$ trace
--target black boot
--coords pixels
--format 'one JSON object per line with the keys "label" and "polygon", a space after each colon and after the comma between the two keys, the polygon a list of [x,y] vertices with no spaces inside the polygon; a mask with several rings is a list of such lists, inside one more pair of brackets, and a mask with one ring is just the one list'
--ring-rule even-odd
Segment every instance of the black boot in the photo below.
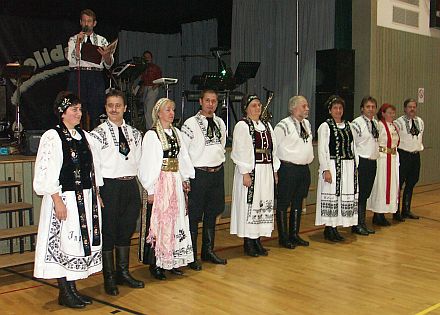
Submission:
{"label": "black boot", "polygon": [[254,257],[258,257],[259,255],[259,254],[254,243],[254,240],[250,239],[251,238],[244,237],[244,253],[249,256]]}
{"label": "black boot", "polygon": [[227,260],[219,257],[215,254],[214,250],[215,236],[215,227],[205,227],[205,225],[203,226],[202,241],[202,246],[201,257],[202,261],[209,261],[215,264],[223,264],[223,265],[227,264]]}
{"label": "black boot", "polygon": [[366,209],[365,205],[361,205],[359,202],[358,207],[358,225],[354,226],[351,227],[352,232],[357,234],[360,235],[367,236],[370,234],[369,233],[365,227],[365,223]]}
{"label": "black boot", "polygon": [[325,239],[333,242],[337,242],[339,240],[337,240],[333,230],[332,227],[329,226],[325,226],[324,233],[324,237]]}
{"label": "black boot", "polygon": [[379,213],[374,213],[373,218],[372,220],[373,224],[380,226],[387,226],[387,222],[389,226],[389,222],[387,221],[386,220],[383,214]]}
{"label": "black boot", "polygon": [[255,246],[257,251],[260,256],[268,256],[268,250],[262,246],[261,239],[260,237],[256,239],[255,240]]}
{"label": "black boot", "polygon": [[124,285],[125,284],[132,288],[144,288],[144,282],[139,280],[134,279],[129,272],[129,256],[130,246],[115,246],[116,252],[116,283],[120,285]]}
{"label": "black boot", "polygon": [[202,270],[202,266],[198,260],[197,259],[197,243],[198,231],[196,230],[195,232],[191,232],[191,236],[193,252],[194,256],[194,261],[190,263],[189,264],[188,266],[193,270],[197,271],[201,271]]}
{"label": "black boot", "polygon": [[152,263],[149,267],[150,274],[156,279],[159,280],[166,280],[166,275],[165,277],[164,271],[163,269],[153,264]]}
{"label": "black boot", "polygon": [[396,213],[393,214],[393,220],[400,222],[404,222],[405,220],[402,216],[399,210],[399,208]]}
{"label": "black boot", "polygon": [[405,192],[406,188],[404,191],[402,205],[402,216],[403,218],[414,219],[419,219],[419,216],[418,216],[411,212],[410,208],[411,206],[412,195],[412,191],[408,192]]}
{"label": "black boot", "polygon": [[338,229],[337,231],[337,227],[332,228],[333,230],[333,232],[337,241],[343,241],[346,239],[340,235]]}
{"label": "black boot", "polygon": [[289,239],[291,243],[297,246],[309,246],[309,242],[301,238],[299,234],[300,228],[302,210],[300,210],[294,209],[296,210],[291,210],[289,224],[290,225],[289,230]]}
{"label": "black boot", "polygon": [[380,221],[382,224],[382,226],[390,226],[391,224],[386,218],[384,213],[380,213],[379,215]]}
{"label": "black boot", "polygon": [[68,286],[69,286],[71,291],[76,298],[86,305],[88,305],[92,304],[92,299],[88,296],[80,294],[77,290],[76,286],[75,281],[67,281]]}
{"label": "black boot", "polygon": [[59,294],[58,301],[59,305],[65,306],[71,308],[84,308],[86,305],[74,295],[67,282],[65,277],[61,278],[57,279],[59,290]]}
{"label": "black boot", "polygon": [[290,249],[294,249],[295,245],[290,242],[287,232],[287,212],[285,211],[278,211],[277,209],[276,216],[277,221],[278,237],[278,241],[280,246]]}
{"label": "black boot", "polygon": [[102,251],[103,266],[103,270],[104,284],[105,292],[109,295],[117,296],[119,293],[118,289],[116,285],[115,274],[114,261],[114,257],[113,250],[109,251]]}

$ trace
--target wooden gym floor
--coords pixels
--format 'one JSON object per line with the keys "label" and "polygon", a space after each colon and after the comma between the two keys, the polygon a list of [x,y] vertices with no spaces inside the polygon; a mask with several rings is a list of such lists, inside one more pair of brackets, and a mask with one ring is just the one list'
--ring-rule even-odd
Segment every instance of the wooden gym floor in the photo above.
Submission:
{"label": "wooden gym floor", "polygon": [[[312,244],[307,248],[303,247],[292,250],[279,248],[275,238],[265,240],[264,245],[270,249],[268,257],[251,258],[243,255],[241,238],[229,235],[229,225],[219,226],[216,243],[219,255],[228,258],[228,264],[220,267],[206,262],[201,273],[185,268],[185,275],[181,277],[169,275],[167,281],[158,281],[151,278],[147,267],[136,261],[136,244],[132,248],[131,271],[134,276],[145,281],[145,289],[131,289],[120,286],[120,295],[114,298],[104,293],[101,273],[77,282],[80,291],[94,298],[94,304],[81,310],[73,310],[61,307],[57,303],[57,289],[53,280],[43,281],[32,278],[32,265],[0,270],[0,314],[232,314],[436,314],[440,314],[440,253],[439,249],[440,231],[440,184],[417,187],[413,202],[413,211],[421,216],[421,220],[410,220],[384,228],[376,228],[376,234],[365,237],[352,235],[348,229],[341,229],[346,242],[334,244],[323,240],[322,227],[314,227],[314,206],[309,206],[302,225],[302,236]],[[371,225],[371,212],[367,221]]]}

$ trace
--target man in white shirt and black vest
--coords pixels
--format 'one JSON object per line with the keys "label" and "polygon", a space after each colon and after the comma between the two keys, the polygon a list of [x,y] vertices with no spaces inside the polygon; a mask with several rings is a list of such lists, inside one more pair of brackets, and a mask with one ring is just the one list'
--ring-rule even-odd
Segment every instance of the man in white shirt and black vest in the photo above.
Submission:
{"label": "man in white shirt and black vest", "polygon": [[379,133],[377,127],[377,122],[374,117],[377,110],[377,101],[371,96],[367,96],[362,99],[360,107],[361,115],[352,121],[351,126],[354,141],[356,162],[358,170],[359,191],[358,200],[358,224],[352,227],[352,232],[360,235],[367,236],[376,232],[372,229],[368,228],[366,224],[366,208],[367,200],[370,196],[376,175],[377,163],[376,161],[379,156],[379,146],[378,141]]}
{"label": "man in white shirt and black vest", "polygon": [[[282,120],[275,126],[274,131],[276,137],[277,153],[281,163],[278,173],[278,190],[276,215],[279,241],[280,245],[286,248],[292,249],[296,246],[308,246],[309,242],[302,239],[299,235],[303,199],[307,197],[308,192],[311,180],[310,174],[309,165],[314,159],[312,140],[311,124],[307,119],[309,112],[309,106],[307,100],[302,96],[293,96],[289,101],[289,108],[290,116]],[[290,205],[289,229],[287,229],[287,210]]]}
{"label": "man in white shirt and black vest", "polygon": [[[100,190],[104,206],[102,210],[103,260],[103,267],[104,285],[106,293],[110,295],[119,295],[117,285],[127,285],[133,288],[144,288],[144,283],[133,278],[129,272],[129,254],[131,237],[135,229],[141,206],[139,189],[136,179],[141,153],[142,134],[138,130],[126,124],[123,117],[127,107],[123,93],[117,90],[111,90],[106,96],[105,107],[108,119],[91,132],[93,139],[101,157],[101,163],[100,168],[105,185]],[[115,269],[113,249],[116,253],[116,273]]]}
{"label": "man in white shirt and black vest", "polygon": [[410,98],[404,101],[404,109],[405,115],[398,118],[395,122],[399,129],[400,141],[398,148],[400,165],[399,168],[399,175],[400,189],[404,188],[402,199],[401,216],[399,210],[394,214],[394,218],[398,220],[404,220],[405,218],[414,219],[418,219],[420,218],[411,211],[411,204],[413,189],[419,180],[420,168],[420,153],[424,148],[422,140],[424,129],[424,123],[422,119],[417,116],[417,100]]}
{"label": "man in white shirt and black vest", "polygon": [[189,219],[191,236],[193,244],[194,258],[194,262],[189,264],[190,268],[197,271],[201,270],[201,265],[197,260],[197,245],[198,223],[203,221],[201,260],[205,261],[209,261],[215,264],[226,264],[227,260],[219,257],[215,254],[214,247],[216,218],[224,211],[225,202],[224,189],[224,171],[223,164],[225,160],[226,128],[225,124],[221,118],[215,115],[218,102],[218,94],[213,90],[203,90],[199,102],[202,108],[196,115],[187,119],[181,129],[184,141],[187,146],[190,157],[195,169],[195,179],[191,179],[191,190],[188,196]]}

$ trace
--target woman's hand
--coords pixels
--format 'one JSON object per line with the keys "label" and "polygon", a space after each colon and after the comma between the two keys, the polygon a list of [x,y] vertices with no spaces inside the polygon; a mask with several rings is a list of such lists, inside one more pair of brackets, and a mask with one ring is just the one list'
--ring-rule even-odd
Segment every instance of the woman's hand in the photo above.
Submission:
{"label": "woman's hand", "polygon": [[250,187],[252,183],[252,179],[249,173],[245,173],[247,174],[243,174],[243,185],[246,187]]}
{"label": "woman's hand", "polygon": [[62,221],[66,220],[67,216],[67,209],[61,198],[60,198],[58,202],[57,200],[54,204],[55,215],[58,220]]}
{"label": "woman's hand", "polygon": [[324,181],[331,184],[332,182],[332,176],[329,170],[327,170],[323,172],[323,175]]}
{"label": "woman's hand", "polygon": [[276,186],[278,183],[278,176],[277,172],[274,172],[274,180]]}
{"label": "woman's hand", "polygon": [[152,195],[148,195],[147,200],[147,201],[149,204],[153,204],[154,202],[154,194]]}

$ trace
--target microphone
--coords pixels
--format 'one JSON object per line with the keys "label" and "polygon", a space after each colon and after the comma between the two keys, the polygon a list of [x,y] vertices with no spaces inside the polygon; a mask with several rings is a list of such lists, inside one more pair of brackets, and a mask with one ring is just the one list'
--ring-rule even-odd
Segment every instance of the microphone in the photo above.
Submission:
{"label": "microphone", "polygon": [[83,26],[82,28],[82,32],[87,33],[89,30],[88,26]]}

